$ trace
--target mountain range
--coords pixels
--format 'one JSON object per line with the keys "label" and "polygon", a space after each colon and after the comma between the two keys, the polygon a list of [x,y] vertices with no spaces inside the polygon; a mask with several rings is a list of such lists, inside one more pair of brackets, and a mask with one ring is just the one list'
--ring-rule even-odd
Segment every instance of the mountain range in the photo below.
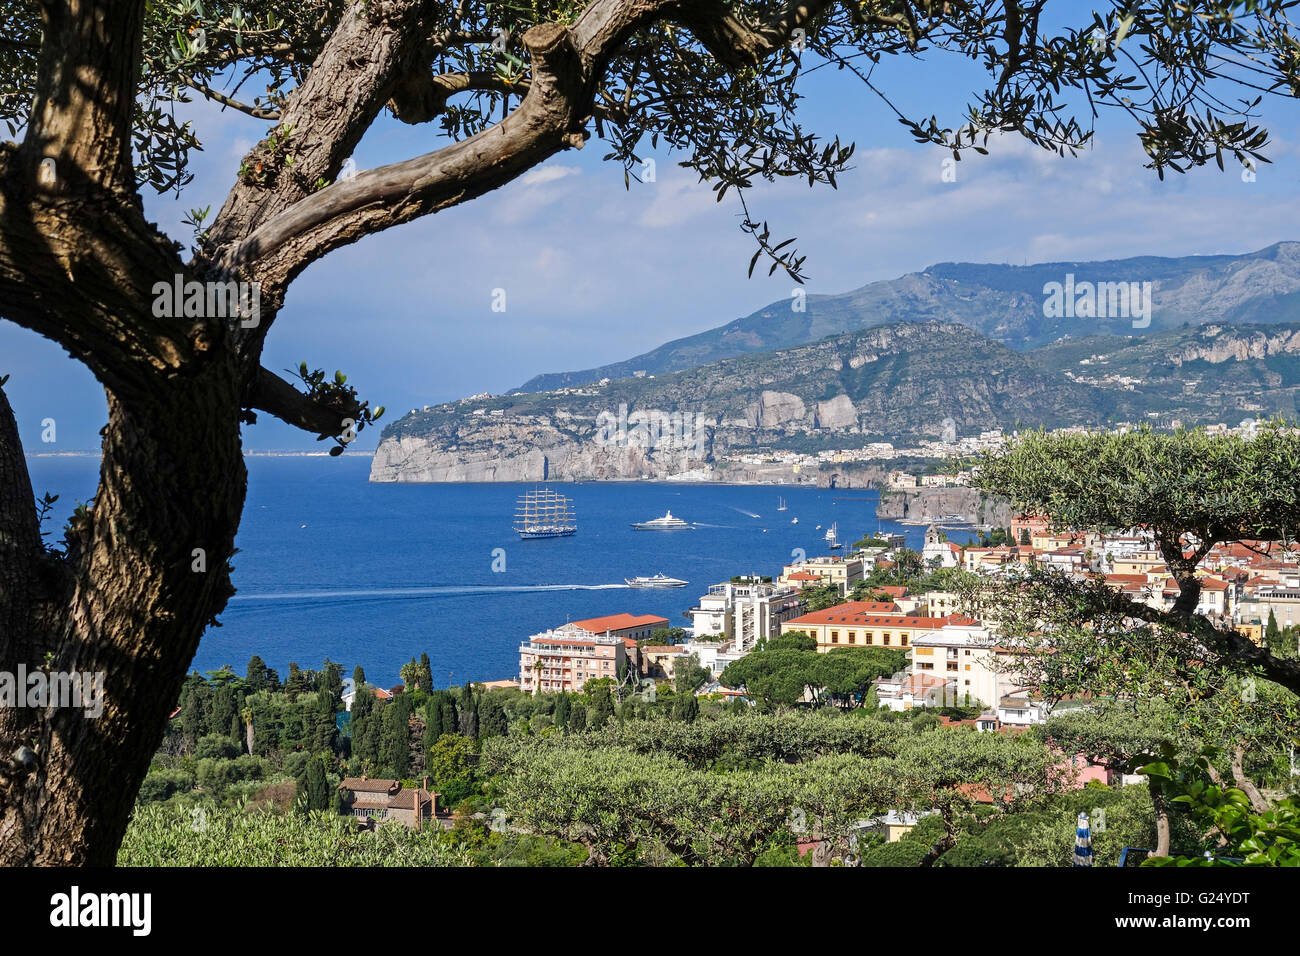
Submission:
{"label": "mountain range", "polygon": [[1133,318],[1122,315],[1082,317],[1045,314],[1046,289],[1050,283],[1116,283],[1150,283],[1152,306],[1147,333],[1212,322],[1241,323],[1300,321],[1300,242],[1282,242],[1249,254],[1166,258],[1149,256],[1108,261],[1047,263],[1024,266],[941,262],[924,270],[834,295],[809,295],[773,303],[749,315],[689,337],[677,339],[625,361],[589,369],[537,375],[515,391],[536,392],[612,379],[681,371],[748,354],[773,351],[811,343],[828,336],[905,321],[934,321],[964,325],[1014,350],[1028,352],[1068,336],[1132,334]]}

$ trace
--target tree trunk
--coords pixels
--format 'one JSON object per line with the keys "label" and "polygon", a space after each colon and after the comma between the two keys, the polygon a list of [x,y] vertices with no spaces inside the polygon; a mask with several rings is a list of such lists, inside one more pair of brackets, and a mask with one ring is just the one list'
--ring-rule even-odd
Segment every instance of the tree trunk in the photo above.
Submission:
{"label": "tree trunk", "polygon": [[1151,794],[1155,818],[1157,841],[1156,847],[1149,855],[1153,857],[1166,857],[1170,855],[1171,840],[1169,810],[1163,794],[1158,784],[1151,783]]}
{"label": "tree trunk", "polygon": [[1244,770],[1244,747],[1239,745],[1233,749],[1231,764],[1231,771],[1237,787],[1245,793],[1255,813],[1266,813],[1270,808],[1270,804],[1262,795],[1256,785],[1246,774]]}
{"label": "tree trunk", "polygon": [[[0,865],[112,865],[140,788],[202,633],[231,593],[228,564],[247,486],[238,433],[239,404],[234,361],[215,358],[182,381],[169,381],[154,395],[133,394],[129,403],[110,392],[98,492],[86,512],[71,519],[67,555],[57,562],[67,577],[33,574],[30,569],[44,559],[30,536],[35,516],[13,531],[13,510],[25,500],[31,513],[31,488],[25,469],[14,469],[16,438],[6,404],[0,419],[0,520],[11,527],[0,538],[1,621],[0,670],[13,673],[18,669],[97,675],[102,682],[102,712],[64,706],[0,708],[0,756],[28,746],[35,758],[0,781]],[[40,609],[57,601],[59,612],[46,616]]]}

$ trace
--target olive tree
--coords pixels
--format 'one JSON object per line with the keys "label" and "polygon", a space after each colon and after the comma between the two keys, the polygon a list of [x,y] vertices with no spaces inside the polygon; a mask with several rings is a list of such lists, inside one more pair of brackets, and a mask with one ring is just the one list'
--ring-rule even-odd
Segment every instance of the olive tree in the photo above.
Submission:
{"label": "olive tree", "polygon": [[[1214,674],[1222,672],[1255,673],[1300,694],[1300,661],[1279,657],[1228,625],[1222,627],[1197,611],[1202,585],[1198,572],[1213,548],[1234,541],[1266,554],[1293,547],[1300,524],[1300,432],[1273,422],[1251,435],[1210,434],[1201,429],[1159,433],[1146,428],[1124,433],[1052,434],[1040,431],[1023,435],[1004,451],[985,457],[977,481],[984,490],[1005,496],[1022,512],[1046,516],[1058,528],[1116,531],[1143,528],[1150,533],[1180,592],[1168,611],[1136,600],[1096,579],[1082,580],[1044,570],[1015,583],[1029,610],[1018,622],[1031,643],[1049,644],[1052,654],[1038,662],[1067,691],[1071,682],[1102,693],[1097,681],[1117,684],[1134,678],[1140,668],[1158,682],[1171,674],[1183,684],[1209,690]],[[1046,637],[1031,637],[1045,620],[1050,625]]]}
{"label": "olive tree", "polygon": [[[521,0],[295,0],[4,0],[0,5],[0,117],[17,141],[0,143],[0,316],[59,344],[103,383],[108,409],[97,494],[70,519],[62,548],[45,548],[10,405],[0,394],[0,670],[37,666],[104,673],[106,709],[94,722],[71,710],[9,709],[0,713],[0,863],[107,864],[113,861],[137,791],[205,627],[216,621],[232,592],[229,561],[245,498],[241,429],[267,413],[319,437],[345,443],[378,414],[345,380],[301,367],[296,385],[262,366],[262,350],[297,276],[335,249],[481,196],[596,134],[628,173],[637,170],[642,140],[672,149],[723,197],[784,175],[833,186],[853,147],[809,133],[798,123],[801,78],[821,64],[860,78],[865,93],[891,100],[872,66],[884,57],[947,53],[969,60],[986,75],[959,123],[903,117],[910,135],[961,154],[1004,132],[1065,155],[1087,144],[1096,110],[1130,113],[1154,169],[1161,173],[1229,156],[1254,162],[1268,138],[1252,117],[1255,100],[1236,102],[1216,88],[1237,69],[1252,86],[1294,94],[1297,58],[1288,33],[1287,2],[1116,2],[1102,12],[985,0]],[[236,171],[219,210],[194,210],[195,245],[188,251],[145,218],[140,190],[182,190],[201,131],[177,116],[177,106],[201,96],[267,125]],[[404,123],[433,125],[447,140],[429,152],[348,176],[343,166],[385,110]],[[750,214],[741,219],[760,257],[800,278],[804,258]],[[165,291],[192,281],[219,295],[178,309],[155,308]],[[257,291],[256,308],[221,306],[228,284]]]}

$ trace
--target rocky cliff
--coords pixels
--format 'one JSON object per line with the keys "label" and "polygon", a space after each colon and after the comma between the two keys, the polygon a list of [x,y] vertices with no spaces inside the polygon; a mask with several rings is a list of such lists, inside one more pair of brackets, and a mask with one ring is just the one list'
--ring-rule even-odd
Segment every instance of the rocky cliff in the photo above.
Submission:
{"label": "rocky cliff", "polygon": [[370,472],[375,481],[489,481],[655,479],[682,477],[735,482],[814,482],[826,487],[867,487],[880,481],[867,467],[828,465],[798,472],[777,453],[808,454],[884,441],[905,445],[991,430],[1144,422],[1190,425],[1296,413],[1295,396],[1300,386],[1300,323],[1235,326],[1216,324],[1132,335],[1067,338],[1022,354],[959,324],[934,321],[897,324],[835,335],[804,346],[726,360],[676,373],[621,379],[539,393],[482,396],[414,411],[385,427]]}
{"label": "rocky cliff", "polygon": [[1004,500],[988,496],[975,489],[958,487],[882,491],[876,517],[882,520],[888,520],[931,523],[947,515],[957,515],[980,526],[1007,527],[1013,515],[1010,504]]}

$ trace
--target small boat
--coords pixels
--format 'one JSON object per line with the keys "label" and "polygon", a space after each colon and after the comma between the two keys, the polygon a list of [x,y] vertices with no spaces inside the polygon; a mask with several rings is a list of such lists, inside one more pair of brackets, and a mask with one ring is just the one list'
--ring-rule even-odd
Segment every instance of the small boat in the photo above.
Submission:
{"label": "small boat", "polygon": [[779,496],[778,500],[779,502],[777,510],[780,511],[784,511],[788,510],[785,502],[783,498]]}
{"label": "small boat", "polygon": [[798,524],[798,518],[796,517],[791,520],[792,525],[793,524]]}
{"label": "small boat", "polygon": [[690,583],[684,580],[668,577],[660,573],[650,576],[640,576],[629,579],[625,578],[625,582],[629,587],[646,588],[672,588],[685,586]]}
{"label": "small boat", "polygon": [[633,529],[640,530],[685,530],[693,528],[691,524],[679,518],[675,518],[669,510],[665,516],[647,521],[634,523],[630,525]]}
{"label": "small boat", "polygon": [[831,549],[836,549],[844,547],[838,540],[837,535],[837,524],[833,523],[831,527],[826,531],[825,539]]}

